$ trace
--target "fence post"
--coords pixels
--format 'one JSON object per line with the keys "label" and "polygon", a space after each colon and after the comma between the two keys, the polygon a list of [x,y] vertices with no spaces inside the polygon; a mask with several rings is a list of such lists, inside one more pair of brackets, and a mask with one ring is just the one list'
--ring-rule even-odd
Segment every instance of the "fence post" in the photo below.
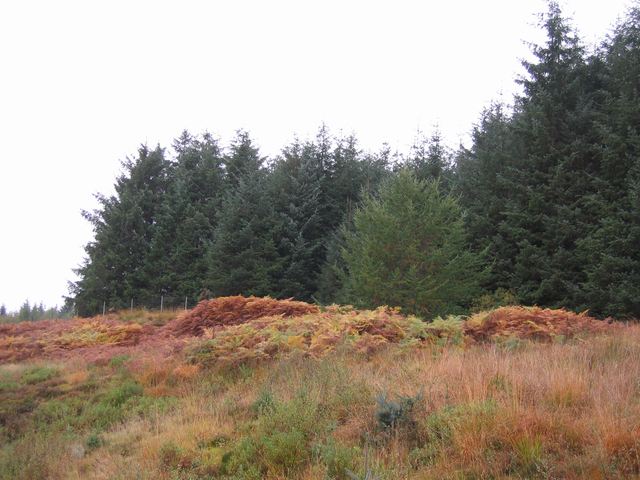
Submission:
{"label": "fence post", "polygon": [[185,308],[184,306],[185,311],[187,310],[187,306],[188,298],[189,297],[185,296]]}
{"label": "fence post", "polygon": [[130,312],[131,311],[133,311],[133,298],[131,298]]}
{"label": "fence post", "polygon": [[160,310],[161,313],[163,310],[163,295],[161,295]]}
{"label": "fence post", "polygon": [[106,301],[103,301],[103,310],[102,314],[104,317],[106,310]]}

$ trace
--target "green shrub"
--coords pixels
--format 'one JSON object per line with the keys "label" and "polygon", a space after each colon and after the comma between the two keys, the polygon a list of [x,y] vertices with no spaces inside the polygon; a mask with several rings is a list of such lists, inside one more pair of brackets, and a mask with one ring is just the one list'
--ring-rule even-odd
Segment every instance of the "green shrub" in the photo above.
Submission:
{"label": "green shrub", "polygon": [[112,368],[119,368],[123,366],[126,362],[130,360],[130,356],[126,354],[121,354],[123,355],[117,355],[111,358],[109,362],[109,366]]}
{"label": "green shrub", "polygon": [[181,448],[177,446],[174,442],[166,442],[160,447],[159,452],[159,458],[161,469],[166,471],[168,470],[172,470],[178,467],[181,461],[183,453]]}
{"label": "green shrub", "polygon": [[487,421],[495,416],[497,408],[496,403],[492,400],[488,400],[483,402],[462,404],[445,407],[427,416],[420,426],[423,433],[422,437],[429,443],[451,444],[453,433],[463,422],[474,421]]}
{"label": "green shrub", "polygon": [[491,310],[501,307],[514,305],[518,305],[520,303],[518,297],[514,292],[503,288],[499,288],[492,293],[488,293],[475,298],[472,304],[471,312],[474,313]]}
{"label": "green shrub", "polygon": [[348,479],[347,470],[355,470],[357,463],[357,458],[360,453],[359,449],[355,447],[346,447],[336,442],[333,438],[329,438],[325,442],[314,445],[313,452],[316,461],[326,466],[326,474],[329,478],[339,480]]}
{"label": "green shrub", "polygon": [[96,433],[91,433],[87,438],[85,442],[85,446],[88,451],[94,450],[100,447],[104,444],[104,440],[103,439],[100,435]]}
{"label": "green shrub", "polygon": [[299,430],[294,429],[287,431],[276,431],[261,438],[260,444],[263,460],[270,472],[278,472],[282,474],[288,475],[297,471],[308,461],[311,453],[306,442],[305,433]]}
{"label": "green shrub", "polygon": [[102,401],[114,407],[120,407],[128,400],[133,397],[143,395],[143,387],[135,381],[128,380],[114,387],[106,393]]}
{"label": "green shrub", "polygon": [[264,389],[260,391],[258,396],[251,406],[251,410],[256,414],[263,414],[274,411],[276,405],[276,401],[273,396],[270,390]]}
{"label": "green shrub", "polygon": [[388,400],[386,393],[380,393],[377,398],[377,408],[375,413],[376,419],[380,427],[384,429],[396,428],[402,425],[406,426],[413,423],[412,415],[414,406],[422,400],[422,393],[412,397],[405,397],[401,396],[395,401]]}
{"label": "green shrub", "polygon": [[34,384],[46,381],[51,379],[59,375],[59,371],[55,368],[51,367],[33,367],[23,372],[21,379],[23,383],[28,384]]}

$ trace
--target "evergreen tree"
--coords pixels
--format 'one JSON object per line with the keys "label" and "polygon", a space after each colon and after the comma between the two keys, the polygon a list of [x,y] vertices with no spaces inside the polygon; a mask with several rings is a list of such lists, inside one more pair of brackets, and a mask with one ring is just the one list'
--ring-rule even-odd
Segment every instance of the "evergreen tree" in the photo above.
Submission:
{"label": "evergreen tree", "polygon": [[314,163],[311,146],[295,142],[290,146],[284,149],[282,158],[277,162],[270,178],[270,196],[279,220],[279,227],[277,247],[283,270],[278,276],[280,280],[273,287],[281,297],[294,297],[309,301],[316,288],[316,278],[323,255],[325,233],[320,223],[320,214],[321,172]]}
{"label": "evergreen tree", "polygon": [[278,249],[278,234],[281,230],[280,222],[269,194],[267,173],[262,167],[263,160],[245,132],[239,132],[238,136],[225,160],[229,174],[228,179],[230,187],[223,200],[208,257],[208,273],[205,287],[210,290],[213,296],[244,294],[248,295],[274,295],[279,275],[283,268]]}
{"label": "evergreen tree", "polygon": [[32,309],[28,299],[22,304],[18,312],[18,319],[21,321],[25,321],[32,320]]}
{"label": "evergreen tree", "polygon": [[100,311],[104,300],[112,308],[129,306],[129,300],[148,286],[149,280],[144,271],[146,258],[155,230],[159,208],[163,201],[167,186],[168,171],[171,165],[165,158],[163,148],[151,150],[144,146],[139,149],[137,158],[123,161],[124,172],[118,179],[115,186],[115,195],[109,197],[97,196],[102,207],[93,212],[83,212],[84,217],[92,223],[96,238],[85,247],[87,257],[84,264],[76,271],[81,279],[71,284],[71,291],[80,315],[90,315]]}
{"label": "evergreen tree", "polygon": [[490,267],[485,286],[491,291],[512,288],[513,270],[513,260],[517,253],[517,245],[510,234],[510,217],[506,215],[507,207],[513,205],[515,200],[514,193],[520,186],[512,181],[515,157],[517,158],[516,140],[513,135],[512,120],[505,112],[504,106],[500,104],[493,104],[481,114],[480,122],[472,130],[472,145],[470,149],[461,148],[456,157],[455,189],[466,212],[465,223],[471,245],[474,251],[482,253]]}
{"label": "evergreen tree", "polygon": [[1,304],[3,305],[0,305],[0,316],[5,317],[3,316],[7,316],[7,310],[5,304]]}
{"label": "evergreen tree", "polygon": [[460,312],[478,292],[480,262],[478,256],[467,250],[462,211],[456,199],[441,192],[437,181],[419,181],[408,171],[404,170],[382,185],[378,196],[367,196],[355,213],[353,231],[346,231],[343,253],[348,273],[345,285],[345,294],[357,305],[371,307],[382,305],[401,306],[405,311],[431,318],[439,314]]}
{"label": "evergreen tree", "polygon": [[213,234],[217,214],[224,191],[224,174],[222,154],[216,140],[209,134],[205,134],[200,138],[194,137],[186,131],[174,142],[173,147],[177,154],[168,189],[158,217],[158,222],[146,264],[146,269],[151,281],[147,293],[147,297],[156,297],[161,294],[168,295],[182,299],[188,297],[194,303],[206,280],[208,266],[206,260],[206,256]]}
{"label": "evergreen tree", "polygon": [[253,144],[248,132],[239,129],[231,146],[230,153],[224,157],[224,164],[226,171],[226,180],[231,190],[237,188],[241,180],[262,168],[264,160],[259,154],[258,150]]}
{"label": "evergreen tree", "polygon": [[604,68],[604,97],[601,103],[602,116],[597,122],[599,136],[594,143],[601,149],[602,167],[597,178],[599,195],[591,197],[591,201],[599,206],[599,211],[597,228],[579,244],[582,256],[592,259],[586,266],[588,280],[584,281],[582,302],[596,314],[640,318],[640,204],[640,85],[638,81],[640,77],[640,7],[635,6],[619,24],[603,46],[601,57]]}
{"label": "evergreen tree", "polygon": [[440,180],[441,188],[448,190],[450,186],[451,178],[451,154],[443,144],[440,132],[436,129],[429,139],[420,130],[418,133],[411,148],[410,156],[405,160],[405,165],[412,170],[419,180]]}

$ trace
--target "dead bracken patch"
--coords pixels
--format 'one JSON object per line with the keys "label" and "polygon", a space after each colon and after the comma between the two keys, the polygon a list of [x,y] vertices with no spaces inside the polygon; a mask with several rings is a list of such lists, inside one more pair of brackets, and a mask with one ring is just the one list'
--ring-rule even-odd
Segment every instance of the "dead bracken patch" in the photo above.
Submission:
{"label": "dead bracken patch", "polygon": [[201,336],[206,329],[241,324],[254,319],[274,316],[293,317],[320,312],[317,306],[305,302],[290,300],[278,300],[267,297],[258,297],[228,296],[202,301],[194,308],[180,315],[175,321],[168,325],[169,330],[174,334],[180,336]]}
{"label": "dead bracken patch", "polygon": [[614,327],[606,321],[598,320],[583,313],[578,314],[562,309],[546,309],[535,307],[509,306],[475,314],[463,326],[464,335],[476,341],[483,342],[511,337],[522,339],[549,341],[559,337],[570,338],[580,334],[604,333]]}
{"label": "dead bracken patch", "polygon": [[198,345],[190,353],[191,360],[196,364],[237,363],[282,358],[291,355],[300,355],[320,358],[340,348],[367,355],[393,344],[411,347],[439,342],[443,344],[460,342],[460,320],[452,319],[427,323],[414,316],[406,316],[389,307],[380,307],[375,310],[358,310],[345,307],[332,306],[321,312],[304,315],[291,320],[276,316],[256,318],[237,325],[230,325],[213,332],[206,332],[209,339]]}

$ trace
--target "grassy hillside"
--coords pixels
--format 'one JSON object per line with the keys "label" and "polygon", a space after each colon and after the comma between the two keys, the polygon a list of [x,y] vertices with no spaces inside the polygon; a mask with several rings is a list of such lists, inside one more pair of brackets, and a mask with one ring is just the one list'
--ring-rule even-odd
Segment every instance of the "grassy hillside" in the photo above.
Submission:
{"label": "grassy hillside", "polygon": [[[640,473],[640,326],[610,325],[567,312],[511,307],[478,314],[470,319],[450,318],[426,324],[393,310],[357,311],[344,306],[320,310],[235,299],[178,315],[129,312],[101,318],[17,324],[0,327],[0,478],[193,479],[292,479],[629,478]],[[254,310],[268,310],[267,318]]]}

